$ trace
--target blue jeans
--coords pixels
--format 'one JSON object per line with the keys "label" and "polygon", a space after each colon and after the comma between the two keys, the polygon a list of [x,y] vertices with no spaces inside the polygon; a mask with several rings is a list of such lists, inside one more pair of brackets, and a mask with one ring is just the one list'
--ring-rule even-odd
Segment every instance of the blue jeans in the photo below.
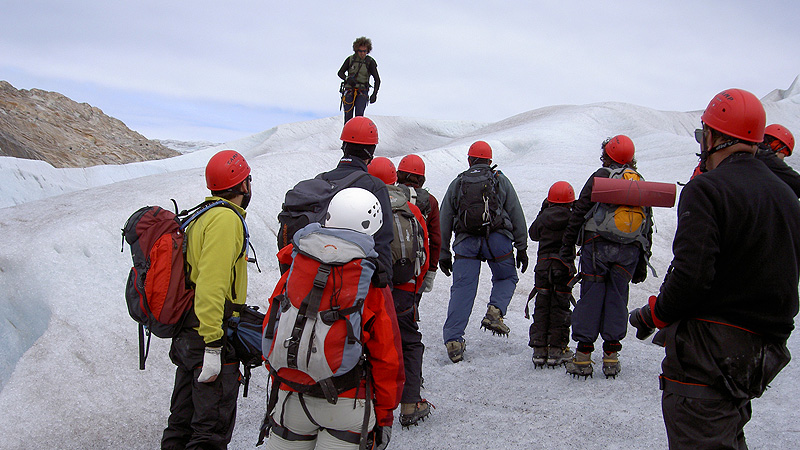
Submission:
{"label": "blue jeans", "polygon": [[518,281],[511,239],[499,232],[492,232],[488,238],[468,236],[453,247],[455,255],[452,272],[453,280],[447,316],[443,329],[443,338],[445,343],[456,340],[462,340],[474,303],[477,291],[482,260],[486,260],[492,273],[492,287],[489,301],[489,305],[496,307],[505,315]]}
{"label": "blue jeans", "polygon": [[593,344],[599,335],[607,342],[617,342],[622,340],[627,332],[629,284],[639,259],[640,248],[635,244],[624,244],[614,243],[601,238],[596,238],[581,247],[580,267],[584,275],[581,285],[581,295],[574,309],[572,317],[572,336],[575,342]]}

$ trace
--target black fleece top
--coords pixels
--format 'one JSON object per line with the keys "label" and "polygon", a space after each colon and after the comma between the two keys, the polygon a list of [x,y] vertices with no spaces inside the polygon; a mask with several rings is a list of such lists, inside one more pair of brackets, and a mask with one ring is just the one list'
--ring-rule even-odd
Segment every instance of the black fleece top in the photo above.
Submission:
{"label": "black fleece top", "polygon": [[529,235],[532,240],[539,242],[537,254],[539,258],[550,257],[545,255],[558,254],[562,244],[562,238],[564,231],[571,216],[571,210],[569,205],[561,204],[551,204],[546,200],[542,203],[542,208],[529,228]]}
{"label": "black fleece top", "polygon": [[361,171],[366,174],[353,183],[352,187],[364,188],[374,194],[380,202],[383,216],[383,224],[374,236],[375,249],[379,255],[379,260],[382,265],[391,285],[392,268],[391,243],[394,237],[392,221],[393,216],[387,188],[384,182],[368,173],[367,164],[361,159],[356,157],[344,156],[340,160],[336,168],[317,176],[329,181],[339,180],[344,178],[354,171]]}
{"label": "black fleece top", "polygon": [[750,153],[734,153],[721,162],[715,169],[693,179],[682,189],[678,207],[678,222],[673,244],[673,260],[654,308],[656,317],[668,323],[687,318],[704,318],[722,321],[745,328],[769,338],[785,341],[793,330],[793,318],[798,312],[798,282],[800,270],[800,204],[791,189]]}
{"label": "black fleece top", "polygon": [[775,153],[770,150],[760,147],[756,154],[756,158],[765,164],[770,170],[790,187],[798,198],[800,198],[800,175],[794,170],[784,161],[779,158]]}

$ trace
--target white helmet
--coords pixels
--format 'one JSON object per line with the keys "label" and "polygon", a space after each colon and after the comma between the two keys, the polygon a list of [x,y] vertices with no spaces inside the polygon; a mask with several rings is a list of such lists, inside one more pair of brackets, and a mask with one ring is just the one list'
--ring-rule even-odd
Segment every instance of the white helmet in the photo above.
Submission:
{"label": "white helmet", "polygon": [[339,228],[348,229],[370,235],[374,235],[381,227],[383,223],[382,210],[379,202],[376,196],[366,189],[355,187],[350,187],[342,190],[335,194],[329,204],[324,226],[328,228]]}

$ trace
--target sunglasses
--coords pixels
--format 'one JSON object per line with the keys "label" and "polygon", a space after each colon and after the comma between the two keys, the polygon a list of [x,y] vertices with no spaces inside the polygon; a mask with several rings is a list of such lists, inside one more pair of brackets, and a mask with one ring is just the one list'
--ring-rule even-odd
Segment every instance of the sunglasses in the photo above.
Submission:
{"label": "sunglasses", "polygon": [[702,144],[705,133],[706,132],[702,129],[696,129],[694,132],[695,138],[697,142],[698,143]]}
{"label": "sunglasses", "polygon": [[356,50],[357,53],[367,53],[367,50]]}

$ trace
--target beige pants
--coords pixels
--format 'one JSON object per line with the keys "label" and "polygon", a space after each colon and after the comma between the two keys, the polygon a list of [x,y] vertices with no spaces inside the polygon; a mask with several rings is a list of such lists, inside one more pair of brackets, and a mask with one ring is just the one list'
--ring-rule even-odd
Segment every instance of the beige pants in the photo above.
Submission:
{"label": "beige pants", "polygon": [[[307,441],[298,440],[294,441],[284,439],[276,435],[271,430],[265,450],[345,450],[358,449],[359,445],[350,443],[337,438],[328,433],[325,429],[348,431],[360,434],[362,428],[365,410],[365,401],[346,398],[339,398],[337,404],[333,405],[323,398],[315,398],[304,395],[304,401],[312,418],[320,427],[311,422],[300,403],[298,394],[280,390],[278,397],[278,401],[272,416],[277,423],[287,428],[292,432],[301,435],[316,435],[316,439]],[[375,424],[375,414],[370,412],[368,429],[371,430]]]}

